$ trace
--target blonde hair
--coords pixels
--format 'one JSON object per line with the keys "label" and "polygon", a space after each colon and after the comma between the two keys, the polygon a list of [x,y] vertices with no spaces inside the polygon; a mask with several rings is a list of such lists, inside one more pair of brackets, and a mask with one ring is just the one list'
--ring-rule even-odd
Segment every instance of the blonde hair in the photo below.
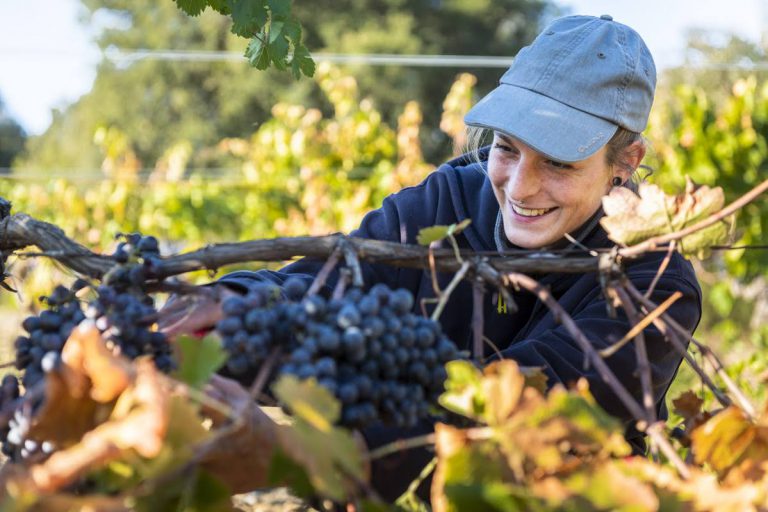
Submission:
{"label": "blonde hair", "polygon": [[[622,185],[636,193],[640,183],[653,173],[653,169],[644,165],[638,166],[649,172],[641,178],[635,169],[628,165],[626,148],[638,141],[644,146],[648,145],[641,134],[619,127],[614,135],[606,144],[606,164],[611,167],[618,166],[623,166],[630,170],[630,178]],[[466,151],[474,162],[479,163],[484,169],[484,159],[480,153],[483,148],[491,143],[493,136],[493,131],[485,128],[467,127]]]}

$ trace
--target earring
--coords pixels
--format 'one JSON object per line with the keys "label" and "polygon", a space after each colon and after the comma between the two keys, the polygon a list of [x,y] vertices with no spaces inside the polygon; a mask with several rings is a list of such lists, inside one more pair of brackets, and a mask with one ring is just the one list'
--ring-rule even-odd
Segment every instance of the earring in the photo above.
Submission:
{"label": "earring", "polygon": [[620,177],[616,176],[615,176],[612,181],[612,185],[615,187],[622,185],[622,180]]}

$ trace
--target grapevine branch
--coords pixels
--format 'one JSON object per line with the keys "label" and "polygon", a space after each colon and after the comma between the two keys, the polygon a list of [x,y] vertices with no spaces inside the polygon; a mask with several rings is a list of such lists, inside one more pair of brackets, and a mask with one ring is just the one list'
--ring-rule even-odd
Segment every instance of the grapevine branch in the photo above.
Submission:
{"label": "grapevine branch", "polygon": [[316,276],[306,294],[308,296],[310,296],[318,293],[320,289],[324,286],[329,276],[340,260],[341,253],[341,249],[339,248],[333,251]]}
{"label": "grapevine branch", "polygon": [[[642,330],[639,330],[635,336],[635,349],[643,395],[643,406],[646,412],[646,417],[649,425],[655,424],[657,419],[654,404],[651,368],[646,346],[645,337]],[[613,287],[614,290],[621,304],[624,309],[631,324],[636,325],[640,323],[640,319],[637,310],[626,292],[621,287]]]}
{"label": "grapevine branch", "polygon": [[[160,279],[199,270],[213,270],[228,265],[256,261],[282,261],[301,256],[317,259],[327,259],[340,245],[346,260],[353,252],[359,259],[374,263],[380,263],[409,268],[429,269],[429,249],[422,246],[336,235],[313,237],[287,237],[210,245],[195,251],[165,258],[153,276]],[[79,274],[93,278],[101,278],[114,264],[114,260],[108,256],[97,254],[67,237],[61,229],[52,224],[35,219],[26,214],[18,213],[0,220],[0,251],[16,251],[33,245],[44,251],[40,256],[51,257]],[[498,272],[548,273],[553,272],[577,273],[596,272],[600,267],[599,257],[565,257],[545,258],[505,257],[486,258],[487,263]],[[461,267],[462,263],[458,261],[453,249],[433,249],[435,268],[437,272],[456,273]]]}
{"label": "grapevine branch", "polygon": [[[668,314],[664,313],[660,318],[666,323],[680,336],[687,340],[690,340],[702,353],[715,370],[718,376],[722,379],[729,391],[734,397],[741,408],[749,417],[754,420],[757,414],[754,406],[747,398],[727,373],[722,363],[714,352],[707,346],[697,340]],[[626,281],[625,286],[630,293],[637,301],[650,310],[657,307],[653,302],[647,299],[630,283]]]}
{"label": "grapevine branch", "polygon": [[472,316],[473,340],[473,347],[472,351],[474,359],[481,363],[484,361],[484,345],[483,341],[484,323],[483,309],[484,289],[483,285],[481,281],[473,281],[472,288],[473,309]]}
{"label": "grapevine branch", "polygon": [[657,247],[683,238],[708,227],[726,218],[756,199],[760,195],[768,190],[768,178],[723,209],[692,225],[678,231],[671,233],[653,237],[635,245],[620,250],[621,257],[635,257]]}
{"label": "grapevine branch", "polygon": [[682,297],[682,293],[676,291],[659,306],[649,314],[638,321],[623,338],[612,345],[599,351],[602,356],[607,358],[614,354],[627,343],[637,336],[637,334],[641,332],[665,311],[675,302]]}
{"label": "grapevine branch", "polygon": [[611,370],[589,340],[571,317],[554,298],[548,290],[536,281],[525,275],[509,273],[507,277],[509,281],[526,289],[538,297],[552,312],[558,322],[562,324],[577,343],[600,376],[609,386],[632,416],[639,421],[638,428],[646,432],[654,443],[668,456],[683,478],[688,478],[689,474],[685,465],[672,447],[660,428],[654,426],[658,423],[648,423],[646,413],[642,407],[632,396]]}
{"label": "grapevine branch", "polygon": [[510,282],[518,285],[536,295],[552,312],[556,321],[562,325],[574,339],[602,379],[606,382],[633,417],[641,420],[645,418],[645,414],[642,408],[611,370],[586,336],[573,319],[554,298],[548,290],[532,278],[521,274],[510,273],[506,275]]}
{"label": "grapevine branch", "polygon": [[464,262],[459,270],[449,284],[445,290],[440,293],[439,297],[439,301],[435,309],[432,314],[431,319],[435,321],[439,320],[439,318],[453,291],[465,276],[470,267],[470,262]]}
{"label": "grapevine branch", "polygon": [[[353,252],[360,258],[373,263],[384,263],[400,267],[429,269],[429,253],[431,249],[435,271],[455,273],[460,269],[461,263],[452,249],[433,249],[393,242],[347,237],[343,235],[330,236],[279,238],[210,245],[192,252],[166,258],[156,273],[158,279],[198,270],[213,270],[228,265],[252,261],[282,261],[299,256],[327,259],[344,239],[347,245],[344,250],[346,258]],[[768,179],[720,211],[693,225],[675,232],[655,237],[633,246],[619,249],[615,255],[603,253],[596,257],[558,257],[536,258],[515,256],[511,257],[500,256],[487,258],[487,264],[500,273],[514,272],[523,273],[582,273],[599,271],[606,267],[606,257],[612,264],[617,256],[623,259],[633,259],[662,245],[682,238],[716,223],[748,204],[768,189]],[[21,213],[7,216],[0,220],[0,250],[4,253],[33,245],[41,249],[45,256],[51,257],[80,274],[96,278],[103,276],[113,265],[112,258],[94,253],[70,239],[56,226]],[[461,251],[462,255],[471,256],[471,252]]]}
{"label": "grapevine branch", "polygon": [[[731,399],[726,395],[722,391],[713,381],[687,350],[687,336],[685,339],[672,329],[660,318],[654,317],[651,321],[662,333],[672,345],[675,350],[683,356],[686,361],[702,380],[702,381],[713,393],[719,403],[725,407],[732,405]],[[649,313],[649,309],[645,303],[641,303],[643,312],[646,316],[643,318],[648,318],[654,315],[661,307],[654,309]],[[631,296],[637,300],[639,292],[630,284],[624,284]]]}

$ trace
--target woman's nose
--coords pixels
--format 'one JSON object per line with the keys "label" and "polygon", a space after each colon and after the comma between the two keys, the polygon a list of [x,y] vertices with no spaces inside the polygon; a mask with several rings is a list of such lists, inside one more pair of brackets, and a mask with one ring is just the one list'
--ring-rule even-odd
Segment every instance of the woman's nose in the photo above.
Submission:
{"label": "woman's nose", "polygon": [[523,201],[536,195],[540,188],[540,177],[534,164],[531,160],[524,157],[516,162],[509,170],[509,178],[506,184],[506,191],[509,198],[515,201]]}

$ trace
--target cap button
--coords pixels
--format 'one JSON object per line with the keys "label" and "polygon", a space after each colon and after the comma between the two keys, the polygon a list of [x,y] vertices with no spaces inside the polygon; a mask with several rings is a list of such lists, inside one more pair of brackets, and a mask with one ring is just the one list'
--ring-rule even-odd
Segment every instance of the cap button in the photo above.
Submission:
{"label": "cap button", "polygon": [[613,17],[611,15],[605,14],[603,15],[601,15],[600,18],[601,19],[609,21],[613,21]]}

